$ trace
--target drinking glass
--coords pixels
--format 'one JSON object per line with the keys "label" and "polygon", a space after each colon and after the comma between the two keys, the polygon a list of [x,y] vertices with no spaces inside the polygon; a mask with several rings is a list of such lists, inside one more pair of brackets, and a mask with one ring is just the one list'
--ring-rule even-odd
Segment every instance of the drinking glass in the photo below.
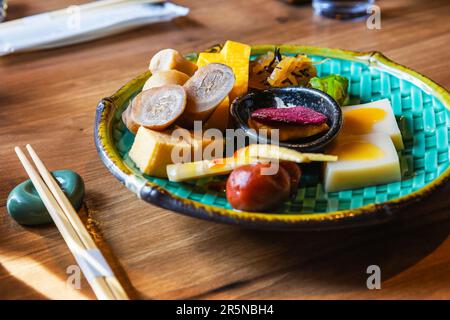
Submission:
{"label": "drinking glass", "polygon": [[364,17],[368,15],[367,10],[369,7],[375,3],[375,0],[313,0],[313,8],[316,14],[331,18],[346,20],[359,18]]}

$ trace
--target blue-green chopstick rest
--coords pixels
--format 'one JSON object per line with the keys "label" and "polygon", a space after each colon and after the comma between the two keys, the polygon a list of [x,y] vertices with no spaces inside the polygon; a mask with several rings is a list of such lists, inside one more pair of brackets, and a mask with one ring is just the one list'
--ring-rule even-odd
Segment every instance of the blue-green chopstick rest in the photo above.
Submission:
{"label": "blue-green chopstick rest", "polygon": [[[20,224],[25,225],[37,225],[50,223],[52,220],[48,212],[38,194],[31,181],[28,179],[15,187],[10,193],[7,200],[7,210],[11,217]],[[57,170],[52,172],[53,175],[70,201],[75,210],[79,210],[81,207],[85,192],[84,183],[81,177],[76,173],[70,170]]]}

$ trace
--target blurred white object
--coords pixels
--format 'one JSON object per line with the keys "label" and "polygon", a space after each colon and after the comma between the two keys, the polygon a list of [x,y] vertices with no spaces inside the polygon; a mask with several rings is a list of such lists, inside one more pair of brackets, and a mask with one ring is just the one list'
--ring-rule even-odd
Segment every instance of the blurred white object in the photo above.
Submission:
{"label": "blurred white object", "polygon": [[188,15],[189,9],[169,2],[152,0],[103,0],[81,5],[70,6],[66,9],[43,13],[11,21],[0,23],[0,56],[15,52],[36,50],[62,46],[78,43],[125,31],[142,25],[171,20],[177,17]]}

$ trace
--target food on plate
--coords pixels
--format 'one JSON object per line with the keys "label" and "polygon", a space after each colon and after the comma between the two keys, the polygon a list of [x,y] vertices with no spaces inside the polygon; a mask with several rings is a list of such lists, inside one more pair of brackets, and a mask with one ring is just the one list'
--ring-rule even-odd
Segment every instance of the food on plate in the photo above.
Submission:
{"label": "food on plate", "polygon": [[187,105],[185,111],[179,120],[179,124],[184,127],[189,128],[193,127],[193,122],[198,120],[202,121],[206,120],[209,116],[227,95],[233,87],[235,80],[233,72],[231,68],[223,64],[212,63],[200,68],[183,86],[187,95]]}
{"label": "food on plate", "polygon": [[232,101],[236,98],[246,93],[248,89],[249,67],[251,48],[249,45],[244,44],[232,41],[227,41],[221,51],[221,53],[225,58],[225,63],[232,68],[233,72],[235,75],[236,81],[230,93],[230,100]]}
{"label": "food on plate", "polygon": [[225,64],[225,59],[223,55],[219,52],[218,53],[214,52],[203,52],[198,55],[197,63],[196,61],[196,63],[199,69],[200,68],[211,63],[218,63]]}
{"label": "food on plate", "polygon": [[191,147],[186,141],[180,141],[169,133],[171,132],[160,132],[140,127],[136,134],[134,142],[128,154],[142,173],[158,177],[167,177],[166,173],[165,166],[173,162],[171,157],[173,148],[177,147],[181,149],[184,148],[185,153],[191,151]]}
{"label": "food on plate", "polygon": [[325,123],[316,125],[314,124],[301,125],[293,124],[288,124],[282,123],[277,125],[275,124],[266,124],[256,120],[249,118],[248,123],[249,127],[254,129],[258,132],[261,130],[267,130],[268,136],[273,136],[274,134],[273,130],[278,130],[278,136],[280,141],[284,141],[295,140],[312,136],[316,135],[329,130],[329,126]]}
{"label": "food on plate", "polygon": [[275,68],[277,64],[281,61],[282,57],[278,48],[274,51],[270,51],[265,54],[261,55],[254,60],[250,64],[250,68],[249,87],[257,89],[266,89],[270,86],[267,81],[267,80]]}
{"label": "food on plate", "polygon": [[246,147],[240,149],[236,151],[234,157],[241,158],[263,158],[275,160],[286,161],[290,161],[298,163],[305,163],[313,161],[337,161],[337,157],[333,155],[324,154],[320,153],[305,153],[299,152],[295,150],[270,144],[251,144]]}
{"label": "food on plate", "polygon": [[[201,130],[214,129],[219,133],[230,127],[229,107],[234,99],[247,93],[250,88],[264,89],[272,87],[299,86],[315,88],[329,94],[341,107],[348,103],[349,80],[337,74],[319,77],[311,59],[304,55],[283,55],[278,48],[259,56],[251,62],[251,46],[228,40],[223,47],[200,53],[195,64],[187,60],[177,51],[172,49],[161,50],[151,60],[149,68],[153,74],[147,81],[141,91],[122,114],[122,119],[131,132],[137,134],[128,155],[142,173],[178,182],[229,174],[226,184],[226,196],[233,209],[251,211],[266,211],[276,209],[297,192],[303,169],[309,170],[306,164],[313,161],[324,162],[324,186],[326,193],[397,181],[401,179],[399,159],[396,149],[403,149],[402,137],[389,101],[385,99],[365,104],[342,107],[344,125],[339,135],[326,150],[327,154],[317,153],[304,153],[270,144],[251,144],[237,150],[233,147],[234,154],[223,158],[224,142],[228,139],[204,138],[203,133],[189,131],[197,120],[203,121]],[[248,125],[258,131],[265,128],[270,136],[277,130],[281,141],[293,140],[323,134],[329,130],[330,118],[317,111],[324,109],[316,106],[285,104],[278,95],[272,108],[261,105],[249,115]],[[215,145],[222,147],[208,158],[202,151]],[[179,129],[186,130],[182,138],[174,132]],[[174,153],[181,156],[181,161],[174,160]],[[295,94],[304,94],[299,89]]]}
{"label": "food on plate", "polygon": [[275,145],[261,144],[252,144],[244,148],[238,149],[232,157],[198,161],[186,163],[167,164],[167,175],[169,180],[178,182],[211,176],[228,174],[234,169],[240,166],[250,164],[261,162],[269,162],[274,160],[279,161],[292,161],[298,163],[307,163],[313,161],[336,161],[338,157],[331,155],[326,155],[318,153],[301,153],[297,151]]}
{"label": "food on plate", "polygon": [[278,131],[280,141],[293,140],[312,136],[329,130],[329,127],[326,122],[328,117],[307,107],[298,106],[296,107],[270,108],[263,108],[253,111],[248,121],[249,126],[257,131],[262,129],[266,129],[269,136],[273,135],[272,130],[277,129]]}
{"label": "food on plate", "polygon": [[298,55],[295,57],[284,57],[276,66],[267,80],[267,81],[272,87],[295,86],[299,85],[303,86],[307,85],[309,81],[312,77],[316,76],[316,70],[312,64],[312,61],[307,57],[303,55]]}
{"label": "food on plate", "polygon": [[289,174],[290,178],[290,186],[291,184],[290,194],[291,196],[295,196],[297,192],[301,177],[301,173],[302,173],[300,168],[299,165],[294,162],[290,161],[282,161],[278,164]]}
{"label": "food on plate", "polygon": [[341,133],[341,135],[352,135],[374,133],[387,133],[391,138],[397,150],[404,149],[404,146],[401,133],[397,124],[390,101],[387,99],[380,100],[364,104],[343,107],[343,117],[344,121]]}
{"label": "food on plate", "polygon": [[129,152],[129,156],[140,170],[143,173],[153,176],[167,178],[167,173],[166,166],[173,163],[172,152],[176,147],[179,154],[188,155],[191,162],[193,161],[196,150],[204,148],[214,142],[214,140],[200,139],[191,133],[185,139],[181,139],[177,136],[173,134],[173,131],[169,130],[161,132],[145,128],[146,127],[140,127],[136,134],[134,142]]}
{"label": "food on plate", "polygon": [[251,63],[250,70],[251,88],[264,89],[271,87],[300,86],[306,86],[310,80],[312,78],[316,76],[317,72],[310,59],[306,55],[288,56],[284,56],[280,54],[279,49],[277,49],[272,53],[270,52],[265,55],[263,55]]}
{"label": "food on plate", "polygon": [[291,192],[291,178],[288,172],[280,165],[276,173],[268,175],[263,173],[264,168],[268,168],[271,164],[263,163],[258,164],[254,164],[242,166],[233,170],[228,178],[226,186],[226,196],[228,201],[232,207],[239,210],[254,211],[263,211],[275,209],[281,204],[288,199]]}
{"label": "food on plate", "polygon": [[206,121],[203,126],[203,130],[213,129],[217,129],[223,132],[223,131],[229,127],[230,118],[229,107],[229,100],[228,96],[223,100],[222,100]]}
{"label": "food on plate", "polygon": [[265,123],[282,123],[303,125],[306,124],[321,124],[326,122],[327,118],[325,115],[312,109],[301,106],[292,106],[294,107],[278,108],[264,108],[258,109],[252,112],[251,118]]}
{"label": "food on plate", "polygon": [[321,90],[329,95],[341,106],[348,104],[349,97],[348,94],[348,79],[339,75],[334,74],[329,76],[321,77],[316,77],[312,78],[309,82],[309,86],[315,89]]}
{"label": "food on plate", "polygon": [[129,107],[122,115],[124,122],[130,131],[134,133],[137,131],[140,126],[156,130],[163,130],[173,123],[183,112],[185,110],[187,97],[186,98],[186,93],[182,86],[176,85],[166,85],[159,87],[153,88],[141,92],[134,98]]}
{"label": "food on plate", "polygon": [[184,73],[177,70],[162,70],[154,73],[146,82],[143,87],[142,91],[144,91],[154,87],[159,87],[165,85],[174,84],[182,86],[190,77]]}
{"label": "food on plate", "polygon": [[228,65],[232,70],[235,76],[236,81],[230,93],[230,101],[232,101],[236,98],[246,93],[248,89],[250,56],[251,52],[251,47],[248,45],[233,41],[227,41],[219,53],[204,52],[200,53],[197,62],[198,68],[211,63],[220,63]]}
{"label": "food on plate", "polygon": [[349,189],[365,187],[367,186],[400,181],[401,175],[399,160],[395,147],[389,135],[385,133],[371,133],[373,134],[340,136],[326,151],[339,157],[337,162],[325,163],[324,180],[325,191],[332,192]]}
{"label": "food on plate", "polygon": [[149,70],[153,73],[163,70],[177,70],[182,72],[188,75],[188,76],[192,76],[198,68],[196,64],[190,61],[185,59],[179,52],[173,49],[164,49],[155,54],[152,58],[149,65]]}

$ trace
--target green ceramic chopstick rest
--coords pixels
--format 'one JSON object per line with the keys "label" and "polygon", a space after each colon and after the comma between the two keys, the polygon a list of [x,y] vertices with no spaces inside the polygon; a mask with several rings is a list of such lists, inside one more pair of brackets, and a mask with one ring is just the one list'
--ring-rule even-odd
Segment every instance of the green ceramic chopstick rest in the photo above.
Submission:
{"label": "green ceramic chopstick rest", "polygon": [[[48,212],[38,194],[31,181],[32,180],[26,180],[15,187],[10,193],[7,200],[7,209],[10,216],[20,224],[25,225],[37,225],[50,223],[52,220]],[[84,196],[85,189],[83,180],[78,174],[70,170],[57,170],[52,172],[57,181],[75,209],[76,210],[80,210]]]}

